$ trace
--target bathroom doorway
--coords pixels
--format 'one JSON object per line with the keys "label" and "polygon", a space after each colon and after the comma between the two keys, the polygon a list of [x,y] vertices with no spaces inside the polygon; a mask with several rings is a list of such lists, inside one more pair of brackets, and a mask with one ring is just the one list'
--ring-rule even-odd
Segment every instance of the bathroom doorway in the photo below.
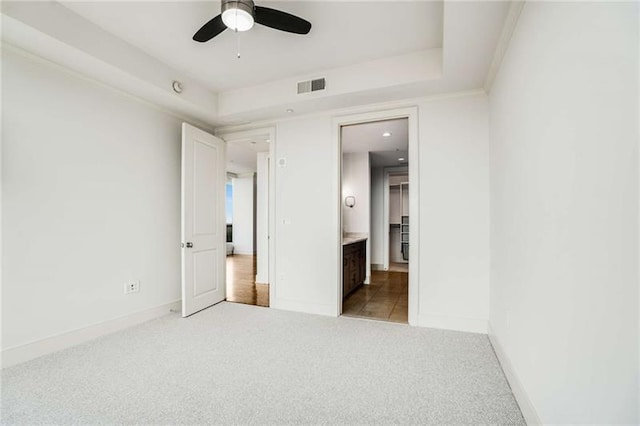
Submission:
{"label": "bathroom doorway", "polygon": [[347,316],[404,323],[408,323],[409,289],[410,196],[409,175],[409,119],[405,117],[340,126],[340,132],[342,165],[341,172],[342,228],[342,279],[342,314]]}

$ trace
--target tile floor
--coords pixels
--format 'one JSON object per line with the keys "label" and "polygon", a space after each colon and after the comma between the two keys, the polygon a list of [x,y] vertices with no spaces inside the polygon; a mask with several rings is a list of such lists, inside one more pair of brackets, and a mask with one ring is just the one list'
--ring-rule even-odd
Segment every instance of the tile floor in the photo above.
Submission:
{"label": "tile floor", "polygon": [[373,271],[370,285],[363,285],[347,297],[343,303],[343,315],[348,316],[382,320],[395,322],[408,323],[408,273],[404,272],[386,271]]}

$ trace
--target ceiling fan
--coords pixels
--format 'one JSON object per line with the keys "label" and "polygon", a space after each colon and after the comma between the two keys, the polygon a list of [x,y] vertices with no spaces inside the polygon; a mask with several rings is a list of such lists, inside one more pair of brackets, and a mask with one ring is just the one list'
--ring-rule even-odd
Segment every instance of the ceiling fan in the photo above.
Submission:
{"label": "ceiling fan", "polygon": [[256,7],[253,0],[221,0],[221,13],[203,25],[193,36],[193,40],[200,42],[206,42],[213,38],[228,28],[234,31],[246,31],[252,28],[255,22],[266,26],[272,28],[287,32],[299,34],[308,34],[311,28],[311,23],[301,18],[285,12],[274,9],[257,6]]}

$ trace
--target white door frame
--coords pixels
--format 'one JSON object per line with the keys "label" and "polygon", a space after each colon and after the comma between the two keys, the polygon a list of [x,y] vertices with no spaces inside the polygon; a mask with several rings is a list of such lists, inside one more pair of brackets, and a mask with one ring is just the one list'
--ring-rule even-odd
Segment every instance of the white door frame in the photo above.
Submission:
{"label": "white door frame", "polygon": [[230,143],[236,141],[252,139],[261,136],[268,135],[269,139],[269,154],[271,161],[271,167],[269,167],[268,198],[268,223],[269,253],[268,258],[269,299],[270,305],[275,298],[275,243],[276,239],[273,230],[275,230],[275,167],[273,167],[273,161],[275,154],[276,132],[275,127],[266,127],[240,131],[227,131],[215,132],[215,135]]}
{"label": "white door frame", "polygon": [[336,195],[334,207],[337,220],[336,234],[339,247],[337,252],[339,256],[335,259],[338,269],[335,297],[336,303],[336,317],[342,314],[342,288],[343,284],[342,269],[343,248],[342,243],[342,202],[341,197],[342,163],[341,126],[396,119],[408,118],[409,178],[410,214],[409,257],[413,260],[409,262],[408,302],[408,321],[410,325],[417,325],[419,313],[419,207],[419,146],[418,123],[418,107],[413,107],[402,108],[369,112],[333,117],[332,122],[332,146],[335,164],[338,164],[337,172],[333,177],[334,190]]}

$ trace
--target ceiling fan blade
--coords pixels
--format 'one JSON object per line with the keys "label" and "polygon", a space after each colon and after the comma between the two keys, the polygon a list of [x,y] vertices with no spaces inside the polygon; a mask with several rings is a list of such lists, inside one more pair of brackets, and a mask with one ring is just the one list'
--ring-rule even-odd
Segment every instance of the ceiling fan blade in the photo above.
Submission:
{"label": "ceiling fan blade", "polygon": [[265,7],[255,6],[255,21],[260,24],[283,31],[299,34],[308,34],[311,28],[311,23],[303,19],[285,12]]}
{"label": "ceiling fan blade", "polygon": [[221,15],[218,15],[203,25],[193,36],[193,40],[200,42],[206,42],[213,38],[219,34],[227,28],[225,24],[223,23]]}

